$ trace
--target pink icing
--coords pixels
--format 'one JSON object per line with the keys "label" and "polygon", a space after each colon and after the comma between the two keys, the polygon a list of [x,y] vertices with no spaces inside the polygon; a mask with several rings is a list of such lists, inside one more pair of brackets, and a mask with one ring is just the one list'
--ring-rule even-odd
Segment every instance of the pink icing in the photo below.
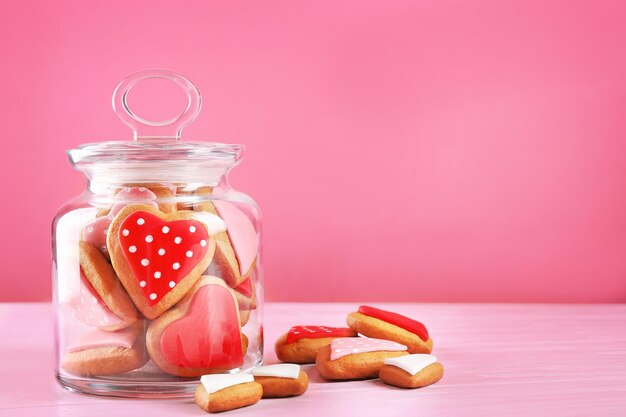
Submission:
{"label": "pink icing", "polygon": [[109,213],[105,216],[96,218],[88,222],[82,230],[82,240],[93,245],[101,251],[105,256],[109,257],[106,241],[108,229],[115,215],[128,204],[140,202],[158,208],[158,206],[155,201],[157,198],[156,194],[144,187],[126,187],[119,192],[115,197],[116,202],[112,207]]}
{"label": "pink icing", "polygon": [[257,255],[259,243],[256,231],[250,219],[239,209],[231,203],[224,201],[214,201],[214,204],[220,217],[224,220],[227,226],[227,232],[239,263],[240,271],[242,275],[246,275],[249,271]]}
{"label": "pink icing", "polygon": [[113,205],[108,216],[111,219],[126,206],[131,203],[139,203],[139,202],[158,207],[155,201],[157,198],[156,194],[144,187],[127,187],[118,192],[114,199],[119,202]]}
{"label": "pink icing", "polygon": [[107,233],[112,219],[106,216],[96,218],[88,222],[82,230],[82,240],[92,245],[98,249],[104,254],[108,256],[108,252],[106,244]]}
{"label": "pink icing", "polygon": [[120,347],[128,349],[132,348],[137,335],[136,331],[132,327],[114,332],[108,332],[96,329],[83,335],[77,340],[68,345],[68,352],[75,352],[83,350],[105,347]]}
{"label": "pink icing", "polygon": [[70,307],[73,311],[77,319],[90,326],[99,327],[103,327],[116,326],[122,323],[122,320],[109,310],[100,297],[89,283],[81,271],[80,276],[80,282],[76,294],[73,294],[68,303]]}
{"label": "pink icing", "polygon": [[359,337],[335,338],[331,343],[331,349],[330,360],[336,360],[342,357],[353,354],[381,351],[405,351],[407,347],[398,343],[388,340]]}

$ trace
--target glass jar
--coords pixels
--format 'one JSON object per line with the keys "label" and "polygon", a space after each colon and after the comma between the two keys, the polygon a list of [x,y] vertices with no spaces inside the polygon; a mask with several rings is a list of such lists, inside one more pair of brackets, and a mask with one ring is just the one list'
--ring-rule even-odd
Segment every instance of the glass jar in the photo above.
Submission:
{"label": "glass jar", "polygon": [[[53,259],[53,297],[56,310],[56,377],[64,387],[78,392],[105,395],[139,397],[163,397],[192,396],[201,374],[246,372],[262,363],[263,351],[262,309],[263,293],[260,247],[260,213],[257,205],[250,197],[233,189],[228,182],[228,172],[240,162],[245,146],[205,142],[181,142],[180,131],[198,115],[201,105],[200,92],[190,81],[178,74],[162,70],[146,70],[131,75],[120,83],[113,94],[113,111],[134,131],[134,140],[85,144],[67,152],[73,166],[87,177],[87,190],[64,205],[54,219],[52,235]],[[152,122],[136,116],[128,107],[127,94],[137,82],[149,78],[160,78],[173,81],[187,93],[188,106],[179,116],[164,122]]]}

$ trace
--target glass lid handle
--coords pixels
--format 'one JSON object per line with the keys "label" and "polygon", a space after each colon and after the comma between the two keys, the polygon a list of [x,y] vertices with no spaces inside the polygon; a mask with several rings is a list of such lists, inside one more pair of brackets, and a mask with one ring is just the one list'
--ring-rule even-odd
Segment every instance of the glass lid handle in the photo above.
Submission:
{"label": "glass lid handle", "polygon": [[[201,93],[193,83],[183,76],[174,72],[162,69],[148,69],[131,74],[119,83],[113,93],[112,102],[113,110],[123,123],[130,127],[133,131],[135,141],[179,141],[182,129],[193,121],[199,113],[201,108]],[[179,115],[168,120],[158,122],[144,119],[132,112],[128,105],[128,94],[139,81],[151,78],[158,78],[170,80],[183,89],[187,96],[187,106]]]}

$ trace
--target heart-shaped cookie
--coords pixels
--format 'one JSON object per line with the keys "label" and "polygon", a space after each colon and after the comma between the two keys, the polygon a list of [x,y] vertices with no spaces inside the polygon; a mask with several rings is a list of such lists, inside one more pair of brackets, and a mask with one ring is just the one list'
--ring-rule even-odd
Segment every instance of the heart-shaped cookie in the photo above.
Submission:
{"label": "heart-shaped cookie", "polygon": [[88,325],[98,327],[103,330],[114,331],[127,327],[139,320],[139,315],[133,303],[120,283],[113,269],[104,256],[96,247],[86,242],[80,241],[79,246],[80,280],[71,298],[69,303],[78,319]]}
{"label": "heart-shaped cookie", "polygon": [[143,204],[135,204],[124,207],[116,216],[108,230],[107,242],[112,264],[132,300],[145,317],[152,319],[156,318],[182,298],[198,279],[211,261],[215,250],[215,243],[209,236],[209,226],[205,221],[192,211],[179,211],[166,214],[151,206]]}
{"label": "heart-shaped cookie", "polygon": [[251,273],[255,265],[259,248],[259,239],[255,227],[246,214],[233,204],[226,201],[216,200],[212,201],[206,200],[196,205],[194,210],[207,212],[217,215],[224,220],[227,226],[227,231],[215,235],[216,244],[215,263],[220,277],[224,279],[228,285],[234,288],[241,284]]}
{"label": "heart-shaped cookie", "polygon": [[232,291],[220,278],[203,276],[181,302],[152,322],[147,333],[147,347],[152,360],[164,371],[177,376],[199,376],[209,373],[223,372],[240,367],[243,363],[244,350],[236,300]]}

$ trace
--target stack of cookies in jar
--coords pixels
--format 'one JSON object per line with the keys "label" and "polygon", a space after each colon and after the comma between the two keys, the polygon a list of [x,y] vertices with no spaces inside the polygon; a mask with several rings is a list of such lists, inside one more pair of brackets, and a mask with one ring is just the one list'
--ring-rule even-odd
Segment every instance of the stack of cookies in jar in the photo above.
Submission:
{"label": "stack of cookies in jar", "polygon": [[262,348],[262,328],[258,312],[259,272],[258,264],[259,238],[256,225],[256,214],[220,197],[217,189],[179,184],[124,184],[111,190],[106,203],[97,208],[79,208],[66,213],[57,221],[57,301],[60,306],[56,324],[62,328],[59,352],[61,373],[78,377],[124,377],[133,372],[143,375],[170,375],[175,379],[249,369],[260,363]]}

